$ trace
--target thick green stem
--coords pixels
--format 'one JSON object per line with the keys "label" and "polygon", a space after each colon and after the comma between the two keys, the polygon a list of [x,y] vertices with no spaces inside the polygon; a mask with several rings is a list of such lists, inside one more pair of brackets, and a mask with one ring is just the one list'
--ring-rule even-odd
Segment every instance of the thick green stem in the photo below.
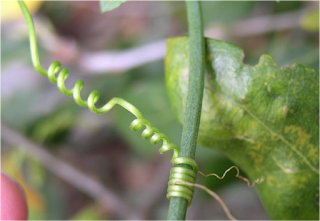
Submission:
{"label": "thick green stem", "polygon": [[[186,1],[188,18],[190,47],[190,66],[189,81],[188,94],[183,131],[182,136],[180,157],[186,157],[195,158],[196,147],[201,114],[204,83],[205,61],[205,50],[204,41],[202,20],[200,3],[197,1]],[[168,220],[185,220],[188,203],[186,199],[178,197],[172,197],[170,203],[168,215]],[[186,165],[181,165],[185,167],[190,167]]]}

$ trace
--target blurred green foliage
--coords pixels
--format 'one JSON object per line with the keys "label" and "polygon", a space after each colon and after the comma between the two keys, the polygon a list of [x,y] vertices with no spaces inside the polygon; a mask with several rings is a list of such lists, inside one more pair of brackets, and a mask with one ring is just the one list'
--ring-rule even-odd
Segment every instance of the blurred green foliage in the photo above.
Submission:
{"label": "blurred green foliage", "polygon": [[313,11],[309,11],[302,20],[301,23],[302,28],[306,30],[307,31],[315,32],[319,31],[319,10],[311,10]]}
{"label": "blurred green foliage", "polygon": [[232,22],[242,18],[246,18],[258,3],[254,1],[201,1],[202,8],[203,14],[203,21],[205,26],[212,24],[210,23],[225,22]]}

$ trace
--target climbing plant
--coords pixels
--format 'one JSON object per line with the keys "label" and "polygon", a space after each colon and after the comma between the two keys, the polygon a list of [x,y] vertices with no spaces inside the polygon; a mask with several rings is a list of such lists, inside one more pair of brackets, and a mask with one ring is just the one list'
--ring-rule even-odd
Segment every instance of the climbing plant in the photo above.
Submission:
{"label": "climbing plant", "polygon": [[[243,63],[244,54],[241,48],[226,42],[214,39],[204,38],[201,9],[198,1],[186,1],[189,29],[189,37],[178,37],[169,39],[165,61],[166,83],[171,104],[179,122],[184,125],[180,147],[170,142],[168,136],[162,133],[148,121],[136,107],[121,98],[114,98],[98,109],[95,105],[99,98],[99,92],[92,91],[87,99],[81,99],[81,91],[84,86],[83,80],[78,80],[72,89],[66,89],[65,82],[69,75],[69,70],[61,67],[61,62],[55,61],[47,70],[41,67],[35,30],[31,15],[23,2],[18,1],[28,23],[32,61],[35,68],[40,74],[45,76],[60,89],[63,94],[73,97],[77,104],[89,108],[93,113],[104,114],[118,104],[133,114],[137,119],[132,122],[130,128],[135,131],[145,128],[141,136],[155,144],[162,140],[161,154],[173,149],[172,163],[177,166],[171,170],[167,197],[171,200],[167,219],[185,219],[187,208],[191,203],[198,170],[198,165],[195,159],[197,143],[223,153],[248,174],[252,181],[263,178],[257,188],[267,210],[273,219],[319,219],[319,72],[313,69],[298,63],[282,68],[268,55],[261,55],[258,65],[250,66]],[[115,9],[126,1],[101,1],[101,11],[105,12]]]}

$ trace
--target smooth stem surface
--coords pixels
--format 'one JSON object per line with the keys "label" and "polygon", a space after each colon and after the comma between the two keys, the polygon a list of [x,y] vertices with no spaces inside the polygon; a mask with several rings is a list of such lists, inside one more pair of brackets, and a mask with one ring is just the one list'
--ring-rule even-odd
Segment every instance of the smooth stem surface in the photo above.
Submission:
{"label": "smooth stem surface", "polygon": [[[203,31],[201,11],[200,3],[197,1],[187,1],[186,0],[189,30],[190,50],[190,67],[189,80],[188,93],[184,124],[181,143],[181,148],[180,157],[186,157],[195,158],[195,154],[200,120],[202,105],[204,83],[205,61],[205,52]],[[185,220],[187,209],[187,199],[178,197],[171,198],[168,215],[168,220]]]}

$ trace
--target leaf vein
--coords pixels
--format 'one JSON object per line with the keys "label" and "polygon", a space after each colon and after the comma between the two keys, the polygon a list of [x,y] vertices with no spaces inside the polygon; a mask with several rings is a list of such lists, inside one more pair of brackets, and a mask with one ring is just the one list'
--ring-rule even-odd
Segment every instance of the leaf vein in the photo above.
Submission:
{"label": "leaf vein", "polygon": [[296,147],[289,142],[282,136],[274,132],[266,125],[257,117],[251,112],[246,108],[247,107],[243,105],[239,105],[241,106],[256,120],[266,129],[273,135],[277,137],[290,147],[294,152],[300,156],[303,160],[311,169],[313,171],[318,174],[319,174],[319,172],[310,162]]}

